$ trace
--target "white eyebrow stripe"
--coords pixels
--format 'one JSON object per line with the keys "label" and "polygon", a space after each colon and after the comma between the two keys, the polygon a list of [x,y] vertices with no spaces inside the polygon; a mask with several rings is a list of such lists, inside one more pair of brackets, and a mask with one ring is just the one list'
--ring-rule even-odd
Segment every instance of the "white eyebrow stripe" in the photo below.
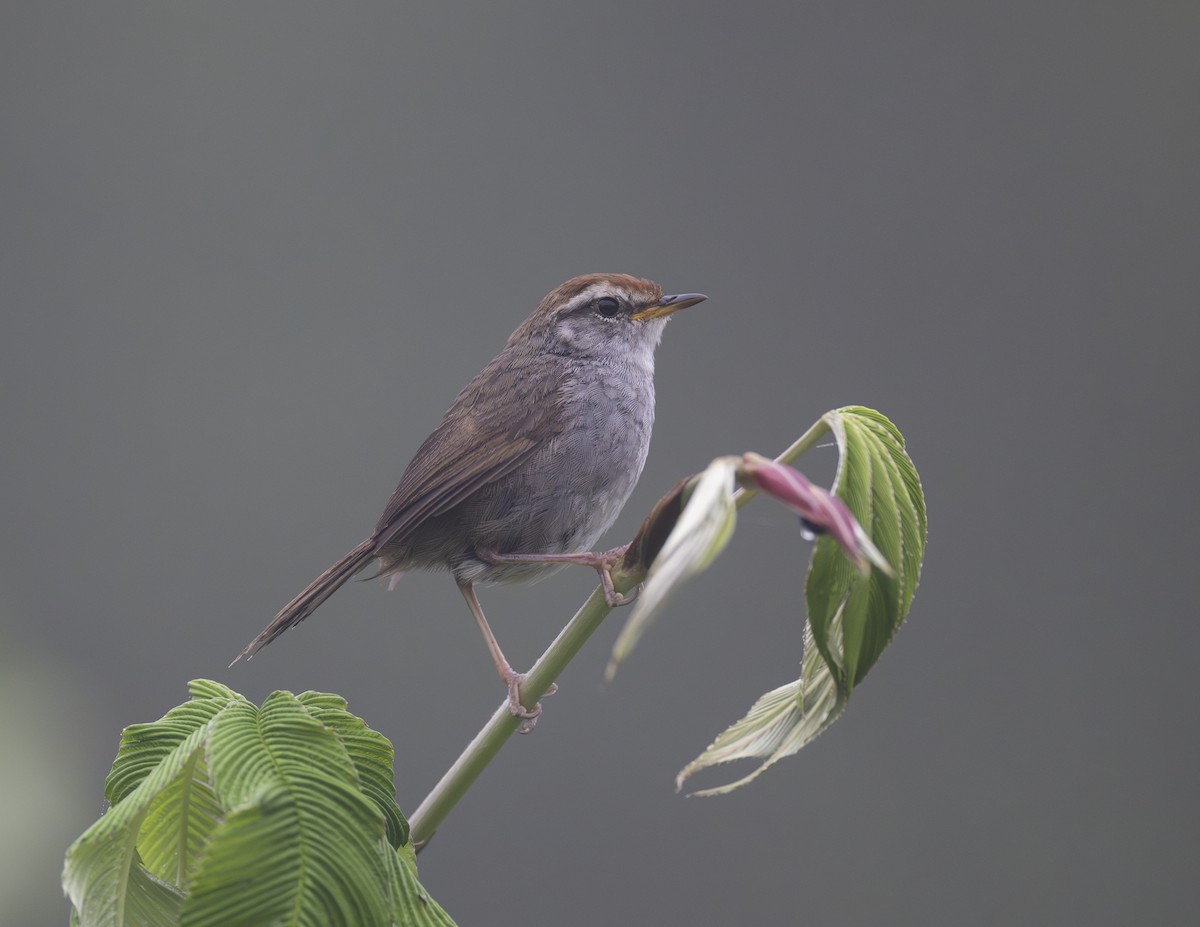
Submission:
{"label": "white eyebrow stripe", "polygon": [[629,289],[605,282],[599,282],[589,286],[567,303],[566,311],[574,310],[583,306],[598,298],[609,296],[617,298],[628,304],[633,299]]}

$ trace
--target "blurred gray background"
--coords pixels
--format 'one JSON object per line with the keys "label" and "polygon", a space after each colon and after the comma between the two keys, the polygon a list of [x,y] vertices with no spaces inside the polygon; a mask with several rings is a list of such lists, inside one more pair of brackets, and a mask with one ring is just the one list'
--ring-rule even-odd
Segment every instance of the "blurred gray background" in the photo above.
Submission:
{"label": "blurred gray background", "polygon": [[[293,593],[368,532],[410,456],[453,398],[547,290],[578,272],[624,270],[711,298],[670,325],[659,353],[657,432],[642,483],[607,542],[626,540],[661,492],[720,453],[780,450],[828,408],[858,402],[884,410],[904,432],[927,489],[931,530],[926,569],[909,621],[832,731],[744,791],[712,800],[673,795],[672,776],[760,694],[798,675],[807,548],[792,517],[763,503],[746,509],[731,549],[675,603],[610,686],[600,677],[622,615],[614,615],[564,676],[535,736],[513,740],[421,855],[422,880],[460,924],[1194,924],[1198,854],[1195,577],[1196,313],[1200,274],[1199,8],[1193,3],[875,3],[776,4],[6,3],[0,13],[0,300],[0,734],[3,738],[0,919],[6,925],[63,923],[68,909],[57,886],[63,850],[101,811],[102,783],[124,724],[156,718],[183,699],[188,678],[215,677],[257,700],[274,688],[334,690],[396,744],[399,800],[411,812],[502,697],[471,616],[446,575],[413,575],[389,595],[379,583],[353,584],[249,665],[225,665]],[[485,590],[482,600],[514,664],[529,665],[595,583],[588,571],[567,571],[536,587]],[[822,449],[801,466],[827,479],[834,452]]]}

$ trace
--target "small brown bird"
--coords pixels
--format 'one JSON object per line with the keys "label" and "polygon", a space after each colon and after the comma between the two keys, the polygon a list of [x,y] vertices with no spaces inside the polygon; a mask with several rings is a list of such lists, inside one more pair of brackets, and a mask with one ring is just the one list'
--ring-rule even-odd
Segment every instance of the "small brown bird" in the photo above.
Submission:
{"label": "small brown bird", "polygon": [[654,416],[654,354],[669,315],[706,299],[702,294],[664,295],[658,284],[623,274],[590,274],[571,279],[548,294],[508,340],[503,350],[462,390],[410,462],[371,535],[323,573],[287,604],[235,660],[250,656],[307,617],[348,580],[374,560],[391,585],[411,569],[450,569],[477,622],[508,693],[509,712],[525,719],[522,730],[530,730],[542,707],[527,710],[521,705],[519,688],[524,676],[511,668],[489,627],[475,593],[475,585],[536,581],[570,563],[590,565],[600,573],[610,606],[628,601],[613,589],[610,573],[618,552],[596,553],[589,550],[616,518],[638,481],[647,455]]}

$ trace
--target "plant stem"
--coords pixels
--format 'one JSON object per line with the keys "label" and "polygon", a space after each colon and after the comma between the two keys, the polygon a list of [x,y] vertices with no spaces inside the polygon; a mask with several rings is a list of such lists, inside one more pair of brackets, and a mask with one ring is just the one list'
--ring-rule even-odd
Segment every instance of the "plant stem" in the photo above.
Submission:
{"label": "plant stem", "polygon": [[[774,459],[779,462],[790,465],[802,454],[816,445],[818,441],[832,431],[823,416],[791,445]],[[734,502],[739,509],[760,493],[758,487],[748,487],[742,486],[734,492]]]}
{"label": "plant stem", "polygon": [[[420,845],[429,839],[454,807],[519,726],[520,720],[509,713],[506,701],[502,703],[409,819],[414,844]],[[541,698],[611,611],[601,588],[597,587],[530,670],[521,686],[522,703],[529,709]],[[789,464],[814,445],[831,430],[822,418],[776,459]],[[614,584],[619,592],[625,592],[634,587],[644,577],[614,572]],[[740,508],[758,494],[759,489],[742,487],[735,494],[735,503]]]}
{"label": "plant stem", "polygon": [[[509,714],[506,700],[500,706],[409,819],[413,842],[419,844],[429,839],[450,811],[518,728],[520,720]],[[529,709],[546,692],[611,610],[598,586],[530,670],[521,686],[522,703]],[[626,591],[637,582],[622,576],[613,575],[619,591]]]}

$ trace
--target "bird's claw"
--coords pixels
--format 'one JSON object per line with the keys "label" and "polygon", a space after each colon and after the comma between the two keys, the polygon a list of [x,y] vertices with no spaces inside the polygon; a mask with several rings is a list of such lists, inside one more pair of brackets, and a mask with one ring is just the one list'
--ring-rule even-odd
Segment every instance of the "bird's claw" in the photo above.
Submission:
{"label": "bird's claw", "polygon": [[[517,733],[527,734],[533,731],[543,710],[540,700],[530,709],[526,708],[522,703],[520,696],[520,687],[526,678],[526,674],[513,673],[507,680],[508,696],[508,711],[512,716],[522,719]],[[542,697],[547,697],[556,693],[558,689],[556,682],[551,684]]]}
{"label": "bird's claw", "polygon": [[[532,711],[524,712],[520,715],[522,719],[518,729],[518,733],[523,734],[531,733],[535,728],[538,720],[542,712],[542,707],[539,701]],[[510,705],[510,711],[512,710]]]}
{"label": "bird's claw", "polygon": [[607,585],[605,589],[605,594],[606,602],[610,608],[620,607],[630,604],[635,601],[640,594],[645,584],[640,582],[637,587],[630,593],[623,594],[616,591],[611,585]]}

